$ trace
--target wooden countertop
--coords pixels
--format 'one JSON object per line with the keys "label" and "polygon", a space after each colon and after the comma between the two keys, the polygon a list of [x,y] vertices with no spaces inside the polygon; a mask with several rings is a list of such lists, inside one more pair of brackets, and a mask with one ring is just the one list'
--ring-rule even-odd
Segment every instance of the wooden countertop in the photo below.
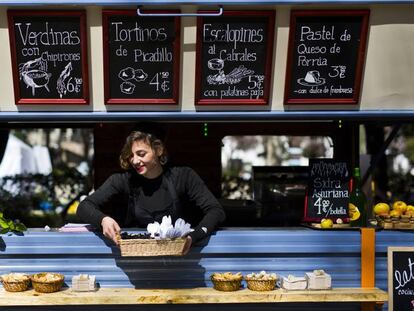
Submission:
{"label": "wooden countertop", "polygon": [[386,292],[377,288],[337,288],[330,290],[312,291],[308,290],[302,291],[288,291],[280,289],[266,292],[256,292],[248,289],[244,289],[234,292],[223,292],[217,291],[212,288],[176,289],[161,289],[145,290],[126,288],[102,288],[95,292],[73,292],[70,288],[66,288],[58,292],[46,294],[37,293],[33,290],[15,293],[7,292],[3,289],[0,290],[0,306],[72,305],[105,305],[128,304],[204,304],[227,303],[247,303],[312,302],[384,302],[388,300],[388,296]]}

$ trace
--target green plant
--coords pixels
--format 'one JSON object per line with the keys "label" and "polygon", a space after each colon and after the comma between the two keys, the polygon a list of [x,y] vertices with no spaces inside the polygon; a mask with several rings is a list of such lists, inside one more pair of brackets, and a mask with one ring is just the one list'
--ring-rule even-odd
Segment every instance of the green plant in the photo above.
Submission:
{"label": "green plant", "polygon": [[16,221],[10,220],[5,218],[2,212],[0,212],[0,226],[1,228],[0,233],[2,234],[10,232],[23,232],[27,230],[26,226],[24,224],[17,220]]}

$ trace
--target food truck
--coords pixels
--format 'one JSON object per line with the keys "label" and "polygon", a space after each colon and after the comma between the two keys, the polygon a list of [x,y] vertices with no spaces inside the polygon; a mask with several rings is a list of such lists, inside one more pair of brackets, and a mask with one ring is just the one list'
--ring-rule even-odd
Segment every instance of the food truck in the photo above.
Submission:
{"label": "food truck", "polygon": [[[201,176],[216,197],[222,197],[222,139],[227,136],[278,135],[330,137],[333,151],[332,159],[352,168],[360,166],[360,125],[374,130],[389,125],[394,130],[371,155],[373,159],[366,167],[366,179],[378,163],[387,145],[403,123],[411,123],[414,116],[414,90],[411,80],[414,69],[412,38],[414,33],[414,1],[273,1],[208,1],[120,0],[22,1],[0,0],[0,90],[0,121],[2,129],[33,127],[86,127],[94,130],[94,181],[97,188],[117,167],[117,161],[124,137],[140,122],[156,122],[168,135],[167,146],[175,164],[191,166]],[[272,209],[280,198],[267,186],[280,184],[307,185],[306,169],[291,169],[281,166],[254,169],[256,199],[248,201],[222,201],[228,216],[224,226],[184,256],[123,257],[117,247],[96,231],[80,232],[61,232],[32,228],[20,235],[0,234],[0,274],[15,272],[34,274],[42,272],[59,273],[65,277],[64,287],[55,293],[39,293],[31,289],[17,293],[0,290],[0,310],[53,310],[176,309],[214,308],[252,310],[278,308],[282,310],[411,310],[413,301],[411,263],[413,242],[411,228],[388,230],[376,227],[319,229],[300,226],[304,210],[305,193],[291,193],[278,210]],[[289,275],[301,277],[310,272],[318,274],[322,270],[330,274],[332,283],[327,290],[277,288],[270,291],[251,291],[245,282],[231,293],[214,290],[211,276],[215,273],[240,273],[244,276],[262,270],[277,274],[279,282]],[[92,274],[100,287],[86,293],[73,291],[73,276]],[[305,208],[306,215],[313,219],[312,211]],[[290,218],[280,221],[291,211]]]}

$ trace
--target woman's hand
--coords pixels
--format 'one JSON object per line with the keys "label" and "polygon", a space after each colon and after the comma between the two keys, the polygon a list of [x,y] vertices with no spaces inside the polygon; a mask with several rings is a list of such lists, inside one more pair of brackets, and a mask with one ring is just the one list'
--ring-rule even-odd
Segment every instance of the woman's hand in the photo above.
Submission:
{"label": "woman's hand", "polygon": [[189,236],[187,236],[186,239],[185,245],[183,251],[183,255],[186,255],[189,251],[191,247],[192,242],[192,238]]}
{"label": "woman's hand", "polygon": [[118,245],[118,241],[117,237],[119,234],[121,230],[117,222],[112,218],[108,216],[107,216],[102,219],[101,225],[103,229],[103,234],[108,238],[112,239],[116,245]]}

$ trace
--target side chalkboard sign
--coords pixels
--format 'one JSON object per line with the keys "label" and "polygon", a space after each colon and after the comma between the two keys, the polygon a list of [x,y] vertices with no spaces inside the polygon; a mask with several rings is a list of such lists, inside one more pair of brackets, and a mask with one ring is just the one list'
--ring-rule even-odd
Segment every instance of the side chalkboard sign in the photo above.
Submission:
{"label": "side chalkboard sign", "polygon": [[219,17],[198,17],[197,24],[197,49],[196,72],[196,86],[195,95],[196,105],[224,105],[228,104],[241,105],[268,105],[271,78],[275,15],[275,11],[228,11]]}
{"label": "side chalkboard sign", "polygon": [[13,76],[15,100],[16,104],[88,104],[89,99],[88,84],[86,17],[85,11],[42,11],[8,10],[8,20]]}
{"label": "side chalkboard sign", "polygon": [[291,16],[287,66],[284,100],[284,104],[357,104],[359,100],[362,75],[365,53],[369,14],[368,10],[328,11],[292,11]]}
{"label": "side chalkboard sign", "polygon": [[348,218],[349,184],[350,175],[348,166],[346,162],[342,162],[331,159],[310,159],[309,164],[309,174],[308,189],[305,206],[304,217],[304,221],[319,221],[324,218],[340,219]]}
{"label": "side chalkboard sign", "polygon": [[388,310],[391,311],[410,310],[414,310],[414,247],[388,247]]}
{"label": "side chalkboard sign", "polygon": [[[143,17],[137,16],[136,10],[129,10],[123,11],[117,10],[103,11],[104,70],[105,98],[105,104],[178,104],[179,85],[180,23],[180,18],[172,16],[154,17]],[[171,13],[179,11],[155,11],[159,13]]]}

